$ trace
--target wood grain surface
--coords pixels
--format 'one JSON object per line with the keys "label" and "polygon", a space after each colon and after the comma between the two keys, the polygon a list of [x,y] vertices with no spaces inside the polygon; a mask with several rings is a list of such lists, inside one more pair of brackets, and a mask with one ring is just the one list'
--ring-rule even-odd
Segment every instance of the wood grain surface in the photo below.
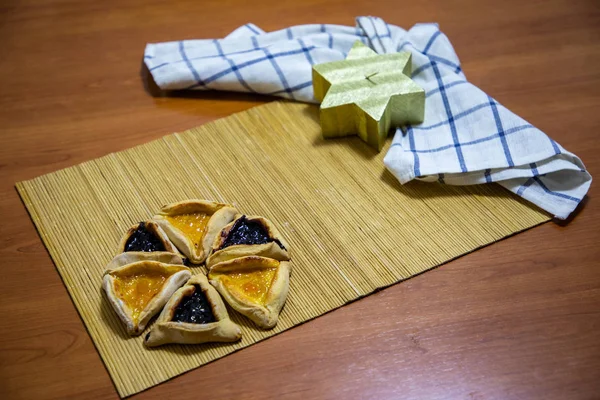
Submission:
{"label": "wood grain surface", "polygon": [[[416,2],[335,0],[275,1],[142,1],[6,0],[0,4],[0,186],[0,257],[3,275],[0,284],[0,397],[10,399],[117,398],[117,393],[63,285],[14,188],[14,183],[158,138],[269,101],[257,96],[209,93],[167,95],[146,83],[141,65],[144,43],[179,39],[220,37],[249,20],[268,31],[296,24],[325,22],[349,25],[357,15],[376,15],[405,28],[417,22],[436,21],[451,39],[468,79],[581,157],[594,177],[600,174],[598,127],[600,123],[600,5],[596,0],[500,1],[456,1],[428,0]],[[593,184],[586,204],[568,224],[549,223],[493,245],[369,297],[243,351],[186,374],[137,396],[146,399],[170,396],[213,398],[338,398],[597,399],[600,392],[600,214],[597,185]]]}

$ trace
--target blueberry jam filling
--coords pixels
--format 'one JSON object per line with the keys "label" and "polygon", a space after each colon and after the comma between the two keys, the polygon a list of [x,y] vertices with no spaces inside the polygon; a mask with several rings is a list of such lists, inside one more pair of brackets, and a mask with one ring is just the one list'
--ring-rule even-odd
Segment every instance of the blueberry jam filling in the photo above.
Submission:
{"label": "blueberry jam filling", "polygon": [[257,221],[248,220],[245,215],[237,219],[232,227],[220,248],[221,249],[234,245],[251,245],[262,244],[270,242],[276,242],[282,249],[286,249],[279,240],[270,237],[266,228],[263,224]]}
{"label": "blueberry jam filling", "polygon": [[156,235],[148,230],[144,222],[140,222],[137,228],[130,236],[125,245],[125,252],[136,251],[149,252],[160,251],[164,251],[166,250],[164,245]]}
{"label": "blueberry jam filling", "polygon": [[182,299],[176,309],[173,316],[172,321],[177,322],[182,322],[200,324],[215,322],[216,320],[212,310],[212,307],[199,285],[194,285],[195,290],[192,294],[183,298]]}

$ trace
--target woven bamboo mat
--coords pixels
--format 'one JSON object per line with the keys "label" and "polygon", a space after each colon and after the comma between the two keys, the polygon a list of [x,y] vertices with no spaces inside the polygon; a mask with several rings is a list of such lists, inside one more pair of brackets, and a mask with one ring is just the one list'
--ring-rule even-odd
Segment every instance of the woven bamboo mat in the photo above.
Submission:
{"label": "woven bamboo mat", "polygon": [[[327,312],[374,291],[419,273],[490,243],[548,220],[547,215],[523,202],[496,185],[457,188],[435,184],[412,183],[402,187],[385,169],[382,160],[385,150],[377,154],[357,138],[323,141],[320,136],[316,107],[292,103],[274,102],[181,133],[170,135],[156,141],[17,184],[17,188],[121,396],[131,395]],[[188,198],[205,198],[233,204],[244,213],[264,215],[276,224],[291,246],[293,267],[289,297],[277,327],[270,331],[260,331],[232,311],[232,319],[243,327],[243,340],[236,344],[184,346],[167,346],[154,350],[144,349],[141,337],[130,339],[99,288],[104,267],[113,256],[120,237],[135,222],[149,218],[164,204]]]}

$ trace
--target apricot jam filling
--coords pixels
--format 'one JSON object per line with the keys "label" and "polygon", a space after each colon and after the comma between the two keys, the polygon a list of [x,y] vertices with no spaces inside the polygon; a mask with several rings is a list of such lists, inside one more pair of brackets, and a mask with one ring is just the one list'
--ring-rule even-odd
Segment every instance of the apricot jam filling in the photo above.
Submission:
{"label": "apricot jam filling", "polygon": [[131,317],[136,323],[141,313],[155,296],[160,292],[168,278],[175,273],[181,270],[182,268],[163,269],[165,268],[150,269],[146,271],[141,271],[136,268],[136,270],[113,273],[115,295],[124,302],[131,311]]}
{"label": "apricot jam filling", "polygon": [[277,268],[266,268],[264,269],[257,269],[241,272],[232,272],[222,275],[222,279],[223,285],[227,287],[231,293],[245,299],[257,304],[264,305],[265,303],[267,294],[271,286],[277,270]]}
{"label": "apricot jam filling", "polygon": [[193,244],[195,248],[199,248],[206,232],[207,225],[211,216],[203,213],[187,213],[171,216],[167,216],[166,218],[172,225],[183,233]]}

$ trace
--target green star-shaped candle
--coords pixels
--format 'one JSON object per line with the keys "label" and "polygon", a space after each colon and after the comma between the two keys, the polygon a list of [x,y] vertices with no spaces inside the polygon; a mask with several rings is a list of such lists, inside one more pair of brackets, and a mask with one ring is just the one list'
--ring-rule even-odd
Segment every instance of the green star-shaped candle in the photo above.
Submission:
{"label": "green star-shaped candle", "polygon": [[360,138],[378,150],[382,148],[390,128],[422,122],[424,117],[425,91],[410,79],[412,70],[411,53],[405,52],[379,55],[357,40],[345,60],[313,65],[313,86],[316,99],[321,102],[320,121],[324,138],[338,137],[358,134]]}

